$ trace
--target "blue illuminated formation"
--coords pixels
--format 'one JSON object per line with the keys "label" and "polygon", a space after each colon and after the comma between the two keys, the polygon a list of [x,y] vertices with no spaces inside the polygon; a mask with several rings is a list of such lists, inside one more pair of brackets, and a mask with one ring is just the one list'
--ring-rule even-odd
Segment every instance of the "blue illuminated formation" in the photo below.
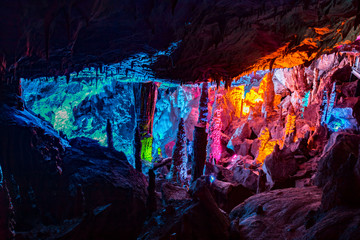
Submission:
{"label": "blue illuminated formation", "polygon": [[210,183],[213,183],[215,181],[215,177],[212,175],[209,176],[210,180]]}
{"label": "blue illuminated formation", "polygon": [[33,80],[22,79],[22,84],[24,96],[27,107],[44,118],[52,124],[56,130],[68,138],[80,137],[83,136],[98,140],[101,145],[106,146],[106,123],[109,118],[113,124],[114,148],[125,153],[131,163],[133,163],[134,154],[133,145],[133,134],[135,125],[133,83],[138,82],[154,81],[162,82],[162,89],[178,85],[164,82],[160,79],[155,79],[153,73],[148,67],[158,57],[162,55],[169,55],[177,47],[180,42],[172,44],[166,51],[161,51],[153,55],[142,53],[137,54],[119,63],[111,65],[105,65],[98,68],[90,67],[83,70],[78,73],[71,73],[68,82],[65,76],[33,79]]}
{"label": "blue illuminated formation", "polygon": [[328,127],[331,131],[336,132],[342,130],[348,129],[352,129],[356,128],[357,124],[357,120],[353,118],[352,113],[353,112],[352,108],[333,108],[330,114],[328,122],[329,122]]}

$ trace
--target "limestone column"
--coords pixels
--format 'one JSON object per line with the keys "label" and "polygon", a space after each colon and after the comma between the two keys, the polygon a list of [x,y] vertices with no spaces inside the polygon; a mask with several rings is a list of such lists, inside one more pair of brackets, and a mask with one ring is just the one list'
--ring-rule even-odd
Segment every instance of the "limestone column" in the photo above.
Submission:
{"label": "limestone column", "polygon": [[194,141],[192,161],[191,182],[193,182],[202,175],[206,159],[207,135],[206,129],[207,125],[208,107],[208,82],[203,83],[202,92],[199,105],[199,117],[198,122],[194,130]]}
{"label": "limestone column", "polygon": [[[135,109],[136,113],[136,126],[139,136],[135,138],[135,147],[137,152],[140,147],[140,156],[141,160],[151,162],[152,160],[152,153],[153,131],[153,125],[155,109],[158,91],[159,83],[153,82],[147,82],[145,83],[134,84]],[[141,164],[136,163],[137,166]],[[135,158],[138,159],[138,157]]]}

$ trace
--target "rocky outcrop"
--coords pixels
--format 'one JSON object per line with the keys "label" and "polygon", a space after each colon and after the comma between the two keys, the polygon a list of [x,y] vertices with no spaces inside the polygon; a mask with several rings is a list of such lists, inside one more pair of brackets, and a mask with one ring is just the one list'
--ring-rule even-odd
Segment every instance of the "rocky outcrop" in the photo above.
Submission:
{"label": "rocky outcrop", "polygon": [[324,150],[318,165],[318,169],[315,180],[315,184],[323,188],[322,209],[327,210],[337,206],[347,206],[360,207],[360,162],[358,158],[359,157],[360,135],[347,133],[341,132],[343,133],[336,133],[332,134]]}
{"label": "rocky outcrop", "polygon": [[293,153],[290,148],[285,148],[280,150],[278,145],[276,145],[273,153],[269,155],[266,159],[263,167],[264,171],[267,175],[268,180],[270,184],[273,189],[279,188],[294,187],[295,183],[291,176],[295,174],[298,168],[298,166]]}
{"label": "rocky outcrop", "polygon": [[[229,239],[229,229],[230,223],[227,215],[219,209],[208,188],[204,185],[201,184],[196,187],[197,191],[193,193],[193,200],[189,200],[177,201],[170,204],[165,208],[153,214],[153,215],[144,225],[142,234],[137,238],[143,240],[162,240],[173,239],[184,240],[191,239],[206,240]],[[199,178],[195,183],[200,183]]]}
{"label": "rocky outcrop", "polygon": [[234,208],[230,214],[232,235],[235,239],[239,239],[242,235],[244,239],[295,239],[302,236],[306,233],[306,226],[305,228],[306,217],[309,212],[314,211],[320,206],[321,190],[315,187],[310,187],[308,188],[292,188],[279,190],[275,190],[265,193],[257,194],[249,198],[243,203]]}
{"label": "rocky outcrop", "polygon": [[237,205],[242,202],[246,199],[254,194],[251,190],[238,183],[233,183],[222,181],[215,179],[211,180],[211,177],[207,176],[203,176],[193,183],[190,188],[190,192],[192,195],[196,194],[204,188],[208,189],[210,194],[211,194],[219,208],[227,212],[229,212]]}
{"label": "rocky outcrop", "polygon": [[[14,109],[3,107],[0,119],[0,148],[1,164],[15,211],[16,228],[17,236],[27,239],[42,239],[46,236],[53,233],[48,226],[53,225],[62,229],[61,234],[57,231],[57,236],[63,239],[85,239],[96,238],[112,239],[120,235],[127,239],[135,239],[146,216],[147,181],[144,175],[138,172],[128,163],[124,154],[108,148],[100,146],[97,141],[85,138],[72,139],[69,143],[59,137],[49,124],[26,111],[18,111]],[[75,221],[64,221],[67,219],[78,219]],[[1,208],[5,207],[1,203]]]}

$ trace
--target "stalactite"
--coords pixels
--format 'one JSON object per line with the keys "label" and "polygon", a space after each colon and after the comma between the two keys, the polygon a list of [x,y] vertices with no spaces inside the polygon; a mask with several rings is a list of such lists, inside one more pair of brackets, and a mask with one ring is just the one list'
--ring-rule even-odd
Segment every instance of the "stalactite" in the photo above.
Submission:
{"label": "stalactite", "polygon": [[107,124],[106,128],[107,138],[108,148],[113,149],[114,149],[113,136],[112,130],[112,126],[110,120],[111,119],[107,119]]}
{"label": "stalactite", "polygon": [[336,82],[334,82],[333,85],[332,92],[331,92],[329,100],[328,99],[328,104],[327,115],[325,119],[325,121],[328,125],[329,124],[330,116],[335,104],[336,104]]}
{"label": "stalactite", "polygon": [[328,91],[324,90],[322,98],[322,102],[320,107],[321,121],[321,125],[323,125],[326,121],[327,116],[328,102],[327,92]]}
{"label": "stalactite", "polygon": [[68,85],[70,81],[70,74],[68,72],[66,75],[66,81]]}
{"label": "stalactite", "polygon": [[170,175],[169,177],[171,180],[181,184],[186,180],[187,174],[186,164],[187,162],[187,151],[186,138],[185,127],[185,123],[183,118],[181,118],[179,122],[177,136],[176,143],[173,152],[172,159],[172,163],[170,171]]}
{"label": "stalactite", "polygon": [[320,69],[316,68],[315,67],[314,72],[313,87],[312,94],[311,94],[314,99],[311,100],[312,103],[314,101],[317,94],[319,83],[319,70]]}
{"label": "stalactite", "polygon": [[259,89],[259,94],[263,96],[262,97],[264,101],[264,112],[266,116],[268,116],[273,112],[274,106],[274,100],[275,96],[274,85],[272,80],[273,74],[271,73],[267,73],[269,74],[266,74],[261,82]]}
{"label": "stalactite", "polygon": [[216,164],[219,162],[221,155],[222,150],[221,147],[221,134],[222,126],[221,115],[223,110],[220,106],[221,101],[223,97],[223,95],[219,93],[217,93],[215,97],[211,119],[209,130],[209,141],[207,147],[207,161],[211,163]]}

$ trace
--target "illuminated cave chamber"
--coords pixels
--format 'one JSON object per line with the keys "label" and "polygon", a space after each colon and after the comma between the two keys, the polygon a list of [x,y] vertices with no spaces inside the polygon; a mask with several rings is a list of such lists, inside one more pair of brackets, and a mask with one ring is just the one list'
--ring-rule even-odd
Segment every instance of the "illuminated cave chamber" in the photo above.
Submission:
{"label": "illuminated cave chamber", "polygon": [[[190,193],[202,190],[200,183],[210,188],[216,203],[222,209],[229,212],[241,201],[257,193],[278,189],[311,187],[315,184],[324,185],[320,177],[323,172],[316,172],[316,166],[324,171],[326,167],[321,159],[331,157],[326,149],[330,148],[336,151],[336,138],[347,139],[359,132],[359,60],[353,52],[339,51],[339,52],[321,56],[308,66],[299,66],[287,69],[278,69],[255,72],[233,80],[229,87],[222,83],[218,84],[209,77],[199,84],[170,84],[159,80],[150,82],[140,78],[128,78],[129,82],[119,77],[118,73],[102,71],[93,68],[72,74],[68,80],[64,77],[46,79],[22,80],[23,96],[27,108],[51,123],[65,141],[80,137],[87,137],[98,141],[101,146],[108,147],[109,125],[111,129],[114,148],[125,153],[127,161],[135,168],[148,176],[148,211],[157,213],[156,192],[160,191],[165,202],[189,199],[190,195],[186,191],[190,186]],[[336,205],[330,193],[325,202],[331,206]],[[146,224],[144,229],[153,229]],[[136,162],[140,160],[140,168]],[[157,234],[155,230],[149,234]]]}
{"label": "illuminated cave chamber", "polygon": [[360,213],[360,36],[359,2],[355,0],[343,1],[263,1],[195,0],[177,1],[109,0],[63,1],[54,0],[31,3],[24,1],[4,1],[0,14],[2,20],[0,51],[0,239],[78,240],[82,239],[197,240],[279,239],[360,239],[359,217]]}

